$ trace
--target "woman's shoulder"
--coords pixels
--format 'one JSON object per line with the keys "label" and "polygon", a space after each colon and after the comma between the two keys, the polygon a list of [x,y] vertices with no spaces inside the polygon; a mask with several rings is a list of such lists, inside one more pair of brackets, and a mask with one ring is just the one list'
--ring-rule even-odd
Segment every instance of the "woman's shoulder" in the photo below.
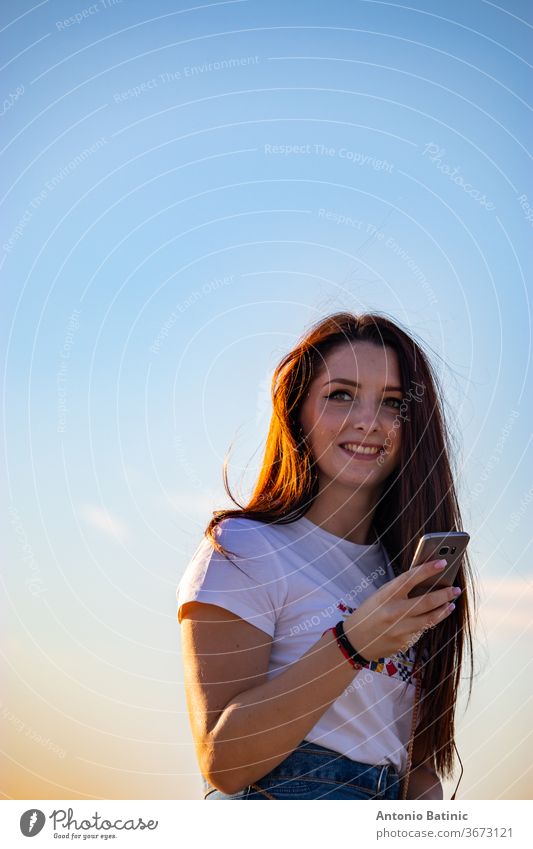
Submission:
{"label": "woman's shoulder", "polygon": [[264,523],[242,517],[232,517],[223,518],[214,528],[213,536],[222,550],[215,547],[212,537],[204,533],[188,562],[185,571],[186,576],[204,576],[215,568],[222,568],[224,573],[232,565],[231,573],[234,566],[245,567],[249,574],[248,566],[252,567],[253,573],[257,575],[264,573],[268,574],[273,571],[275,575],[280,571],[279,560],[274,546],[268,538],[268,531],[265,532]]}
{"label": "woman's shoulder", "polygon": [[226,568],[231,563],[268,590],[273,586],[277,587],[276,592],[286,593],[286,567],[283,556],[283,549],[272,532],[272,527],[268,523],[242,516],[231,516],[220,521],[215,530],[215,538],[227,554],[223,555],[212,547],[208,558],[213,562],[223,563]]}
{"label": "woman's shoulder", "polygon": [[274,543],[274,533],[270,524],[245,516],[231,516],[223,519],[215,526],[214,536],[223,547],[237,546],[238,550],[247,556],[256,551],[271,551]]}
{"label": "woman's shoulder", "polygon": [[250,563],[254,568],[254,572],[273,574],[279,577],[286,573],[285,554],[285,545],[280,533],[278,525],[243,516],[228,516],[216,526],[214,535],[216,540],[228,554],[232,561],[237,564]]}
{"label": "woman's shoulder", "polygon": [[243,618],[253,612],[254,624],[261,622],[267,625],[265,629],[272,637],[275,625],[275,612],[283,605],[286,594],[286,583],[277,557],[266,541],[259,523],[247,520],[242,517],[228,517],[215,526],[215,538],[225,553],[215,550],[212,540],[205,535],[188,564],[177,588],[178,619],[181,615],[180,608],[185,602],[198,600],[225,607]]}

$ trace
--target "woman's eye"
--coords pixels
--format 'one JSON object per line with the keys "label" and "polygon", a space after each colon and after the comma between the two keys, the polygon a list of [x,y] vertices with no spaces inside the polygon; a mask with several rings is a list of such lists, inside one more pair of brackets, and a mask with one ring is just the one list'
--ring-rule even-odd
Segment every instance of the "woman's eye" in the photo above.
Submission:
{"label": "woman's eye", "polygon": [[331,399],[340,394],[343,395],[347,395],[350,400],[351,396],[349,392],[345,390],[337,390],[327,395],[328,399]]}
{"label": "woman's eye", "polygon": [[[328,399],[334,399],[341,395],[347,396],[347,400],[351,400],[351,395],[349,391],[343,390],[336,390],[327,396]],[[398,405],[394,408],[398,409],[401,405],[401,400],[393,397],[385,398],[383,403],[388,402],[393,402],[393,405]]]}

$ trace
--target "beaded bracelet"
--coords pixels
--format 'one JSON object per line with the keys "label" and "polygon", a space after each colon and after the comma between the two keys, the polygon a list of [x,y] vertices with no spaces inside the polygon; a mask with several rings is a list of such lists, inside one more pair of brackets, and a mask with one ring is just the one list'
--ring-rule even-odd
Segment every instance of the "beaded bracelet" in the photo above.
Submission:
{"label": "beaded bracelet", "polygon": [[327,629],[323,632],[322,636],[329,631],[332,631],[336,637],[337,643],[343,654],[350,663],[354,669],[358,669],[369,666],[370,662],[357,652],[348,639],[344,631],[342,619],[335,626]]}

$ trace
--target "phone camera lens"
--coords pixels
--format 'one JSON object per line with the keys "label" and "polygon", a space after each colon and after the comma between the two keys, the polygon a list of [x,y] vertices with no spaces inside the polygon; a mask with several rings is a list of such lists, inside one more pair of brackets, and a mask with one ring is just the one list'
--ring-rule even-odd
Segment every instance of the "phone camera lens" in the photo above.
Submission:
{"label": "phone camera lens", "polygon": [[439,549],[439,556],[441,556],[445,555],[449,552],[449,548],[448,546],[444,546]]}

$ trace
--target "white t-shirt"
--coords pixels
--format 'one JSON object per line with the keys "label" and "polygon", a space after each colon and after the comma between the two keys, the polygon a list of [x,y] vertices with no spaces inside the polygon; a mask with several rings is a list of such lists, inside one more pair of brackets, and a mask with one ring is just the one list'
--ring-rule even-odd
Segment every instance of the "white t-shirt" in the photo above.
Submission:
{"label": "white t-shirt", "polygon": [[[217,527],[217,537],[223,546],[239,555],[231,558],[239,568],[219,554],[204,536],[186,568],[177,588],[178,620],[181,624],[181,605],[192,599],[218,605],[236,614],[273,638],[267,678],[274,677],[303,655],[321,636],[324,631],[346,617],[383,584],[395,577],[383,544],[359,545],[328,532],[304,517],[285,525],[266,524],[256,520],[230,517]],[[409,652],[382,659],[354,674],[354,679],[306,735],[305,739],[338,752],[354,760],[373,765],[392,764],[401,776],[405,771],[415,689],[411,674],[414,658],[414,647]]]}

